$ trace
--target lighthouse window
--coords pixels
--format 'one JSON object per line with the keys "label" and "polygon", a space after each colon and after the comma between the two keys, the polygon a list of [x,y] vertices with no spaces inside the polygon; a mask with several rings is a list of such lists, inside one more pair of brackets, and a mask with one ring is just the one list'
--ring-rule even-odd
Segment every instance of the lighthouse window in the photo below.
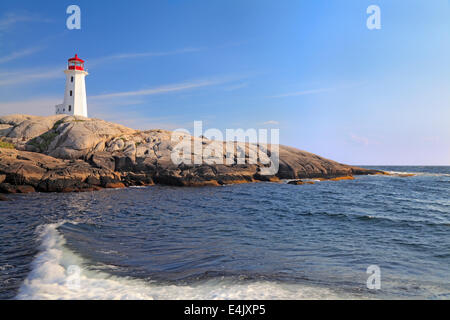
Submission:
{"label": "lighthouse window", "polygon": [[72,75],[71,80],[72,83],[74,79],[74,78]]}
{"label": "lighthouse window", "polygon": [[68,110],[70,113],[71,109],[71,105],[69,105]]}
{"label": "lighthouse window", "polygon": [[70,96],[72,96],[73,92],[72,94],[72,90],[70,90]]}

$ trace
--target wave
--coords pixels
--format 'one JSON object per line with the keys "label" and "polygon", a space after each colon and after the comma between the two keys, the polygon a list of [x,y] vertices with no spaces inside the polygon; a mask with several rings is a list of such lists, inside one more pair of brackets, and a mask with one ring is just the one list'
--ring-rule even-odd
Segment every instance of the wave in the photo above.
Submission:
{"label": "wave", "polygon": [[38,228],[40,245],[38,253],[31,265],[31,271],[21,286],[15,299],[109,299],[193,299],[197,300],[212,299],[331,299],[339,299],[360,298],[349,293],[338,293],[327,288],[297,284],[268,281],[256,281],[246,282],[220,277],[197,282],[189,285],[159,284],[150,280],[146,280],[114,276],[102,271],[92,270],[86,267],[86,261],[65,246],[66,240],[57,228],[65,222],[54,224],[44,225]]}
{"label": "wave", "polygon": [[418,225],[423,225],[445,227],[450,227],[450,222],[436,222],[428,220],[422,219],[408,219],[394,218],[386,216],[373,215],[359,214],[352,214],[335,212],[319,211],[317,212],[312,212],[302,213],[302,215],[315,216],[326,216],[335,219],[345,219],[350,220],[354,219],[362,221],[373,222],[382,222],[399,224],[404,226],[405,224]]}
{"label": "wave", "polygon": [[[423,176],[442,177],[450,177],[450,174],[444,173],[421,172],[410,171],[384,171],[386,172],[390,175],[393,176]],[[377,176],[384,176],[382,175],[374,175]]]}

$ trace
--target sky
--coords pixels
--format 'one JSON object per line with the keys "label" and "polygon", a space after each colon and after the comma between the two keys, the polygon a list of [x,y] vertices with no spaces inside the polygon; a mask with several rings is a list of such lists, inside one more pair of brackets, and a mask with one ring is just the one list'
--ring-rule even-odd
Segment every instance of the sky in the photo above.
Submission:
{"label": "sky", "polygon": [[[63,102],[66,61],[76,53],[84,60],[89,73],[86,79],[89,116],[119,123],[137,129],[161,128],[171,130],[182,128],[192,131],[194,121],[203,121],[203,129],[279,129],[281,144],[293,146],[344,163],[360,165],[450,165],[450,0],[392,0],[298,0],[288,1],[247,0],[87,1],[45,1],[1,0],[0,5],[0,115],[19,113],[39,115],[52,115],[55,105]],[[68,5],[77,4],[81,10],[81,30],[69,30],[66,25]],[[371,16],[366,11],[370,5],[378,5],[381,11],[381,29],[369,30],[365,22]]]}

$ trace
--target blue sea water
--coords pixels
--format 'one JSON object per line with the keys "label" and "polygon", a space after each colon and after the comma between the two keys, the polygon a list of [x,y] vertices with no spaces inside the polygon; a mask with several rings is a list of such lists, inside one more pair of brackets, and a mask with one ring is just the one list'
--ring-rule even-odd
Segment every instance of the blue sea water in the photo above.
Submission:
{"label": "blue sea water", "polygon": [[[388,171],[417,173],[412,177],[390,176],[360,176],[354,180],[334,182],[328,181],[298,186],[285,184],[259,183],[216,187],[186,188],[155,186],[83,193],[13,195],[13,201],[0,203],[0,298],[7,299],[298,299],[450,299],[450,167],[371,167]],[[367,267],[377,265],[381,271],[381,289],[367,289]]]}

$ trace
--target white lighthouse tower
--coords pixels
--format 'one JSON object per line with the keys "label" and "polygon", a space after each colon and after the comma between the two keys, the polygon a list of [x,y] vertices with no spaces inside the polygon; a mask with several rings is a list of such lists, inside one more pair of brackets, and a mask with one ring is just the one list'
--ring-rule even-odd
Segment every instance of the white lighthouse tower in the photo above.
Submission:
{"label": "white lighthouse tower", "polygon": [[85,82],[85,76],[89,74],[84,69],[84,61],[75,54],[75,57],[68,59],[68,68],[64,72],[66,75],[66,80],[64,100],[63,104],[57,105],[56,107],[56,114],[77,115],[87,117],[87,104]]}

